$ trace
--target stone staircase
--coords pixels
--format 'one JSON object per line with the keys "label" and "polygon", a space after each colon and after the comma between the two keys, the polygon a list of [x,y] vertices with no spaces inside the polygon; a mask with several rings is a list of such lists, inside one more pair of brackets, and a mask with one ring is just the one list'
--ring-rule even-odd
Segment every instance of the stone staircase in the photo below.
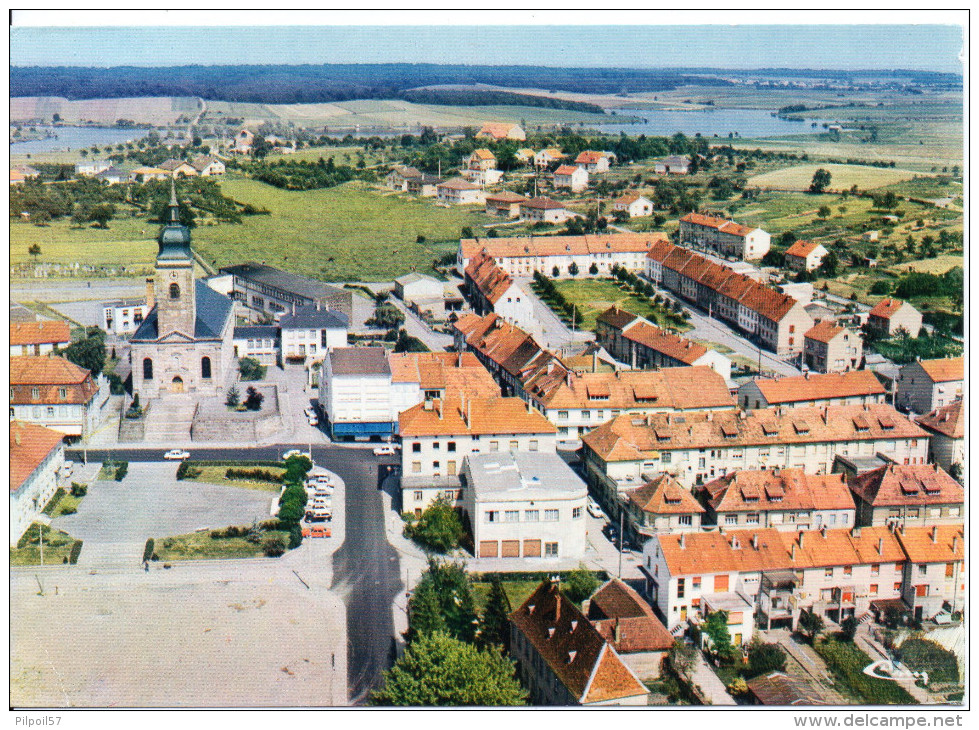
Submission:
{"label": "stone staircase", "polygon": [[159,442],[171,440],[183,442],[191,440],[191,429],[196,411],[198,405],[191,395],[187,394],[169,395],[163,398],[154,400],[146,415],[144,429],[144,440],[150,442]]}

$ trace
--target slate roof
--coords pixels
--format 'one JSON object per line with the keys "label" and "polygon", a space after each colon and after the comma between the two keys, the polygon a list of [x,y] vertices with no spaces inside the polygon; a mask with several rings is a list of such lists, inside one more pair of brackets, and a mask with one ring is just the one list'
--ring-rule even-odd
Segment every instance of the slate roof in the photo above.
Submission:
{"label": "slate roof", "polygon": [[334,375],[391,375],[391,369],[389,364],[386,350],[381,347],[348,347],[346,348],[334,348],[328,355],[331,365],[331,369]]}
{"label": "slate roof", "polygon": [[634,673],[622,660],[601,634],[571,601],[561,593],[558,584],[545,580],[523,604],[509,616],[514,627],[524,635],[553,673],[575,699],[581,704],[609,702],[648,694],[648,690]]}
{"label": "slate roof", "polygon": [[311,299],[316,299],[342,292],[342,290],[318,280],[298,275],[256,262],[245,263],[221,268],[220,273],[233,275],[252,282],[258,283]]}
{"label": "slate roof", "polygon": [[275,325],[245,325],[235,327],[233,333],[233,339],[239,339],[260,338],[265,339],[269,338],[274,339],[279,339],[279,328]]}
{"label": "slate roof", "polygon": [[16,492],[47,457],[53,451],[61,446],[64,436],[61,432],[33,424],[19,421],[11,421],[9,429],[9,463],[10,493]]}
{"label": "slate roof", "polygon": [[[195,280],[195,298],[196,310],[194,338],[200,340],[220,339],[225,326],[232,313],[233,303],[230,298],[213,290],[203,281]],[[157,309],[155,305],[133,335],[130,341],[154,341],[159,339]]]}
{"label": "slate roof", "polygon": [[284,314],[279,320],[279,326],[283,329],[346,329],[348,325],[347,317],[343,314],[332,310],[320,309],[313,307],[297,307],[295,313]]}

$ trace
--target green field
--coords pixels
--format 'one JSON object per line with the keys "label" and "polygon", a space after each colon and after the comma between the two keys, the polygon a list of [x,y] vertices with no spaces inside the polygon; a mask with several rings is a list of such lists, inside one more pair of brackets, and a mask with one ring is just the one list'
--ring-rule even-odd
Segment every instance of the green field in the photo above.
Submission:
{"label": "green field", "polygon": [[945,273],[955,267],[964,267],[964,257],[957,255],[941,255],[934,258],[908,261],[891,266],[887,270],[897,274],[905,273],[910,271],[940,275]]}
{"label": "green field", "polygon": [[18,220],[10,222],[10,264],[32,263],[33,259],[28,252],[29,247],[35,243],[41,246],[41,252],[37,259],[38,263],[78,263],[82,265],[109,266],[125,264],[145,264],[151,266],[157,252],[156,237],[159,225],[138,218],[123,217],[110,221],[108,229],[73,227],[67,219],[52,221],[48,226],[36,226],[28,222]]}
{"label": "green field", "polygon": [[[282,484],[263,480],[245,479],[228,479],[225,475],[229,467],[221,466],[200,466],[195,468],[200,469],[201,475],[194,477],[186,477],[185,481],[192,481],[238,487],[239,488],[277,493],[281,491]],[[286,471],[277,467],[254,467],[257,470],[268,471],[280,476]],[[252,467],[245,467],[251,469]]]}
{"label": "green field", "polygon": [[830,190],[849,190],[854,184],[863,190],[873,189],[895,184],[915,177],[916,172],[909,170],[890,168],[880,168],[858,165],[826,164],[809,164],[789,167],[748,178],[748,186],[772,190],[803,191],[807,190],[817,169],[825,169],[831,173]]}
{"label": "green field", "polygon": [[667,319],[662,309],[653,305],[648,298],[634,295],[611,279],[565,279],[553,281],[556,288],[570,303],[576,305],[583,318],[582,329],[595,330],[597,316],[614,305],[646,318],[662,327],[669,327],[683,332],[692,328],[687,324],[679,325],[671,319]]}
{"label": "green field", "polygon": [[[240,225],[223,225],[199,228],[194,231],[195,249],[210,263],[220,266],[252,260],[332,281],[385,281],[415,269],[430,272],[433,260],[444,253],[456,250],[462,226],[478,227],[489,220],[481,208],[465,207],[437,208],[430,199],[417,199],[378,191],[360,182],[351,182],[334,188],[302,192],[285,191],[254,180],[230,177],[222,182],[223,192],[239,202],[266,208],[272,213],[268,216],[247,216]],[[428,241],[424,245],[415,242],[420,234]]]}
{"label": "green field", "polygon": [[210,538],[210,531],[204,531],[155,539],[155,553],[160,561],[194,560],[201,559],[234,559],[260,557],[264,556],[262,543],[267,539],[278,538],[288,543],[290,533],[280,530],[264,531],[260,543],[252,543],[243,537],[223,538]]}

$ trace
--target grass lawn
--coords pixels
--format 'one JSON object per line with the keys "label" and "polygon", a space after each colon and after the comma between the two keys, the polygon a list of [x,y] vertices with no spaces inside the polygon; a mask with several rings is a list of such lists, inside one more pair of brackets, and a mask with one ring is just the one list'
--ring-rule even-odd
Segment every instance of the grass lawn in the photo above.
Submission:
{"label": "grass lawn", "polygon": [[[247,216],[241,225],[228,224],[199,228],[194,231],[195,249],[208,261],[219,267],[250,259],[330,281],[385,281],[415,269],[431,274],[433,260],[444,253],[456,251],[462,226],[478,227],[489,220],[482,208],[466,207],[440,208],[428,199],[417,199],[376,190],[361,182],[353,182],[328,189],[308,191],[285,191],[255,180],[230,177],[221,182],[223,193],[238,201],[270,209],[270,216]],[[430,243],[416,243],[419,234]]]}
{"label": "grass lawn", "polygon": [[142,219],[125,216],[110,221],[108,229],[88,227],[81,228],[73,227],[67,219],[51,221],[50,225],[40,227],[21,220],[10,221],[10,264],[34,263],[28,251],[30,245],[37,244],[42,248],[37,258],[37,263],[55,263],[99,266],[140,265],[147,270],[151,269],[158,249],[155,239],[159,226]]}
{"label": "grass lawn", "polygon": [[53,518],[68,514],[73,514],[77,512],[77,509],[83,497],[75,497],[59,487],[52,498],[42,511],[45,514]]}
{"label": "grass lawn", "polygon": [[862,672],[871,662],[871,658],[852,643],[840,641],[833,638],[824,638],[816,641],[814,648],[827,664],[835,680],[833,687],[844,694],[854,698],[860,703],[869,705],[890,704],[912,705],[918,702],[901,686],[894,681],[870,676]]}
{"label": "grass lawn", "polygon": [[861,165],[833,164],[824,164],[809,164],[793,166],[751,177],[748,181],[749,186],[776,190],[803,191],[807,190],[817,169],[825,169],[831,173],[830,189],[835,190],[849,189],[856,184],[860,189],[865,190],[892,185],[914,178],[917,173],[910,170],[891,168],[879,168]]}
{"label": "grass lawn", "polygon": [[362,146],[348,146],[338,147],[327,146],[323,147],[308,147],[289,154],[271,154],[267,156],[266,161],[302,162],[301,161],[316,162],[321,158],[328,161],[332,156],[336,165],[355,165],[359,158],[363,157],[367,166],[381,162],[382,158],[375,152],[366,152]]}
{"label": "grass lawn", "polygon": [[669,327],[682,331],[690,330],[692,326],[668,316],[663,309],[652,304],[649,298],[635,295],[611,279],[554,280],[555,287],[571,303],[576,305],[583,317],[582,329],[595,330],[597,316],[610,307],[616,305],[628,311],[642,316],[662,327]]}
{"label": "grass lawn", "polygon": [[[201,470],[201,474],[193,478],[186,477],[185,481],[191,481],[232,486],[252,490],[278,493],[283,486],[279,483],[257,480],[227,479],[225,475],[229,467],[223,466],[201,466],[195,468]],[[285,474],[285,469],[274,467],[253,467],[263,471],[268,471],[280,475]],[[252,467],[240,467],[244,469],[251,469]]]}
{"label": "grass lawn", "polygon": [[909,271],[928,273],[939,275],[943,274],[955,267],[964,267],[964,258],[960,255],[943,254],[931,259],[914,260],[892,265],[887,270],[897,274],[907,273]]}
{"label": "grass lawn", "polygon": [[41,540],[38,535],[43,539],[43,565],[63,564],[69,559],[74,545],[78,542],[80,551],[81,543],[67,533],[39,523],[33,523],[28,529],[18,543],[17,548],[10,548],[10,564],[19,566],[36,565],[41,565]]}
{"label": "grass lawn", "polygon": [[[515,609],[522,605],[526,600],[540,584],[539,580],[521,580],[517,581],[503,581],[502,584],[509,600],[511,609]],[[473,582],[473,596],[476,609],[478,613],[482,612],[488,599],[491,587],[491,582]]]}
{"label": "grass lawn", "polygon": [[156,539],[154,549],[160,561],[196,560],[201,559],[231,559],[264,557],[262,545],[265,540],[276,537],[280,538],[288,545],[289,534],[284,531],[268,531],[263,533],[262,541],[257,544],[249,542],[244,537],[226,538],[211,538],[209,530]]}

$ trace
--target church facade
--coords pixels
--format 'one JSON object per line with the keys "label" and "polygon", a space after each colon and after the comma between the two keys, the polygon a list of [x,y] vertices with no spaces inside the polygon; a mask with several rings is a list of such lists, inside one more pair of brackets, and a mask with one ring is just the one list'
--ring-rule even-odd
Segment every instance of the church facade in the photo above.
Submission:
{"label": "church facade", "polygon": [[143,400],[162,397],[168,394],[190,393],[204,396],[223,395],[236,376],[232,338],[234,325],[232,299],[210,289],[204,282],[195,280],[190,230],[180,223],[175,188],[171,188],[169,221],[162,227],[158,239],[159,249],[152,286],[147,293],[152,295],[152,308],[131,339],[132,390]]}

